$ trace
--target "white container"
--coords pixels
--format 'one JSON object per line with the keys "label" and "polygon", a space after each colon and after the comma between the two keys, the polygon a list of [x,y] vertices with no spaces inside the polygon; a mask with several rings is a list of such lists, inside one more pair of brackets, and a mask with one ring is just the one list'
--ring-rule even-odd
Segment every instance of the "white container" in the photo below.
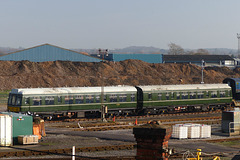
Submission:
{"label": "white container", "polygon": [[200,138],[200,126],[197,124],[185,124],[184,126],[188,127],[188,138],[192,139],[193,138]]}
{"label": "white container", "polygon": [[189,138],[188,137],[188,127],[187,127],[182,124],[177,124],[173,126],[172,127],[172,138],[183,139]]}
{"label": "white container", "polygon": [[211,136],[211,126],[209,125],[201,125],[200,128],[200,138],[210,138]]}
{"label": "white container", "polygon": [[12,117],[8,115],[2,114],[0,114],[0,145],[3,146],[11,146],[12,144]]}
{"label": "white container", "polygon": [[19,135],[18,138],[18,143],[21,144],[37,144],[38,142],[38,135]]}

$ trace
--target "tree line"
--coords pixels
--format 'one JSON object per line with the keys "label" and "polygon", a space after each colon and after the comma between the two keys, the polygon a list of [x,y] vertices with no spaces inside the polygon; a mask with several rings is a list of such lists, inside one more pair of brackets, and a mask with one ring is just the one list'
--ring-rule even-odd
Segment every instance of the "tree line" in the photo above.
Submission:
{"label": "tree line", "polygon": [[168,55],[209,55],[209,52],[205,49],[199,49],[195,51],[185,51],[181,46],[174,43],[169,43],[171,44],[168,44],[169,49],[168,51]]}

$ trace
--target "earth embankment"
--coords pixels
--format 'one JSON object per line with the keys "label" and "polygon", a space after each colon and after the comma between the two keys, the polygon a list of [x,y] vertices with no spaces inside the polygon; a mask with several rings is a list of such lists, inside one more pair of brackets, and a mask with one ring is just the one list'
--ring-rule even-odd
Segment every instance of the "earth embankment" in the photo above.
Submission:
{"label": "earth embankment", "polygon": [[[151,85],[174,84],[195,84],[201,82],[201,67],[191,64],[154,64],[148,63],[138,60],[127,60],[119,62],[109,62],[99,63],[95,62],[91,63],[87,62],[72,62],[66,61],[42,62],[16,61],[1,61],[0,66],[0,90],[9,90],[13,88],[27,88],[50,87],[62,87],[66,86],[70,87],[79,86],[101,86],[103,81],[105,86],[118,85]],[[240,69],[238,68],[232,70],[227,67],[206,67],[204,70],[204,83],[221,83],[226,77],[240,77]]]}

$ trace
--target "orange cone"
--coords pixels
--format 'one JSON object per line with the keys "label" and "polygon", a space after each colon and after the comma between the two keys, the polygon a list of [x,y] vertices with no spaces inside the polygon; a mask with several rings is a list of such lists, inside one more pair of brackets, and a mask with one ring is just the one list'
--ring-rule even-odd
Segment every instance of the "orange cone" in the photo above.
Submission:
{"label": "orange cone", "polygon": [[136,117],[135,124],[136,126],[138,122],[137,123],[137,119]]}
{"label": "orange cone", "polygon": [[113,122],[115,122],[115,115],[113,118]]}

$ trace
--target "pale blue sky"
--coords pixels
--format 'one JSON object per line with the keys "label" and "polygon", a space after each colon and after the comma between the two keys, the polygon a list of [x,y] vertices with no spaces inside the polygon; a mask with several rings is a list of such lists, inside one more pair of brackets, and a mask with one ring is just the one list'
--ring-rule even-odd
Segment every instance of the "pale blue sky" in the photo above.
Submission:
{"label": "pale blue sky", "polygon": [[85,49],[100,48],[116,49],[131,46],[150,46],[167,49],[170,42],[176,43],[184,48],[194,49],[203,48],[226,48],[237,49],[237,40],[236,33],[240,33],[240,0],[0,0],[0,47],[22,47],[26,48],[31,47],[45,43],[49,43],[55,45],[66,48],[81,48]]}

